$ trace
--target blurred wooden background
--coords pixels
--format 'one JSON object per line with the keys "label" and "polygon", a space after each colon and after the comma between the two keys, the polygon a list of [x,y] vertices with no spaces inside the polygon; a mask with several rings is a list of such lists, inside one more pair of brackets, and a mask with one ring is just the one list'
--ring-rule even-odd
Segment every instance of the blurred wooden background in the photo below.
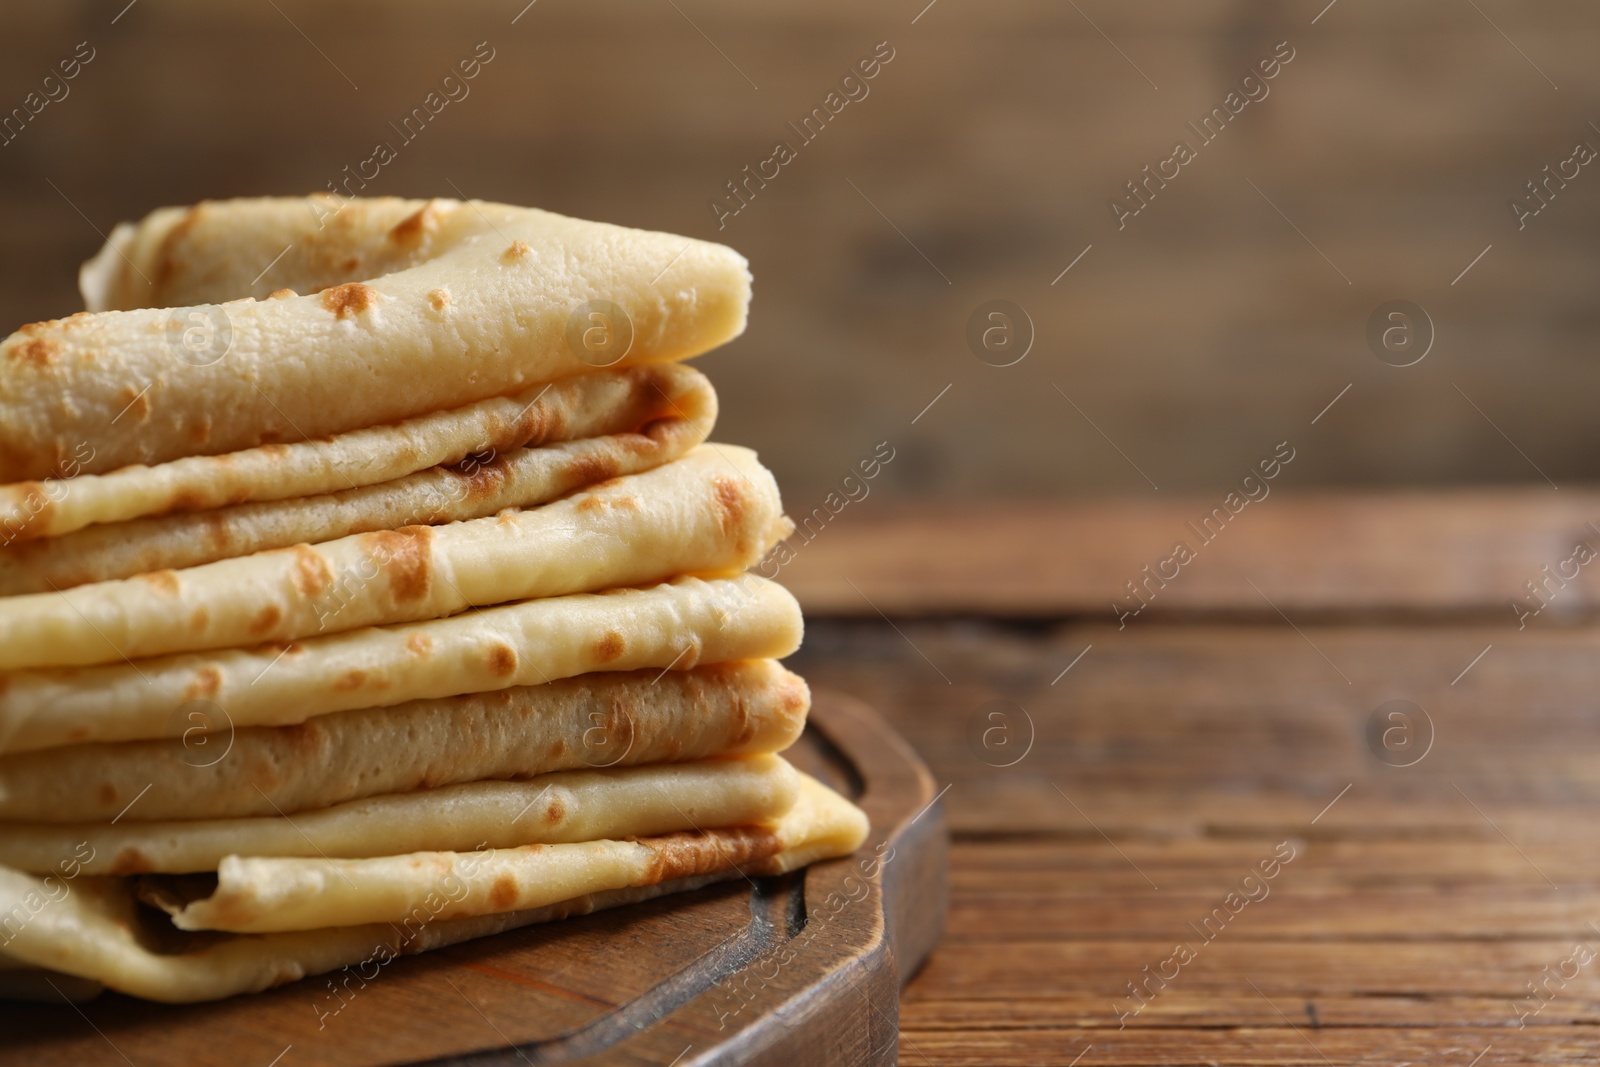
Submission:
{"label": "blurred wooden background", "polygon": [[[725,397],[720,437],[756,446],[778,473],[792,511],[806,511],[883,440],[897,456],[874,487],[898,495],[1220,492],[1286,439],[1298,455],[1277,486],[1576,481],[1595,476],[1600,196],[1600,167],[1586,167],[1519,233],[1506,201],[1584,140],[1600,148],[1594,53],[1600,10],[1576,0],[1527,7],[1502,0],[1153,2],[970,0],[737,4],[729,0],[377,2],[117,0],[10,7],[0,19],[0,112],[19,105],[84,40],[96,58],[0,152],[0,311],[7,327],[75,310],[74,270],[117,220],[196,198],[318,190],[362,159],[482,40],[496,58],[369,186],[370,193],[480,196],[725,241],[751,257],[758,288],[751,331],[705,363]],[[1119,233],[1106,201],[1157,160],[1282,40],[1296,56],[1212,145]],[[1422,304],[1438,334],[1425,360],[1402,369],[1379,362],[1364,339],[1369,313],[1392,298]],[[1024,361],[1002,369],[979,362],[964,339],[973,308],[998,297],[1026,308],[1038,337]],[[811,145],[788,131],[882,40],[895,56]],[[707,203],[783,138],[799,155],[719,232]]]}

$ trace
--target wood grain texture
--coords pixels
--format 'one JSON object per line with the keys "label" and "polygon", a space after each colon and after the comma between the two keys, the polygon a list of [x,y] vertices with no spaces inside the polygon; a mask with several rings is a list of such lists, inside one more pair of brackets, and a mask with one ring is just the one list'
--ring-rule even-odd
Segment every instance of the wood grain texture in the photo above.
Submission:
{"label": "wood grain texture", "polygon": [[736,880],[689,894],[502,935],[390,963],[376,977],[332,990],[327,978],[312,978],[262,994],[197,1006],[154,1005],[111,994],[81,1006],[0,1004],[0,1063],[260,1064],[283,1063],[511,1065],[520,1063],[734,1065],[806,1062],[841,1067],[887,1064],[894,1059],[898,989],[930,951],[945,921],[947,852],[942,809],[930,778],[913,752],[871,710],[843,695],[820,693],[806,735],[791,751],[797,764],[858,801],[873,823],[868,845],[858,854],[779,878]]}
{"label": "wood grain texture", "polygon": [[[1506,202],[1585,137],[1600,76],[1592,59],[1600,12],[1580,0],[1521,6],[1500,0],[1335,5],[1248,0],[1155,0],[1137,5],[1000,0],[974,5],[922,0],[641,3],[605,0],[570,5],[489,0],[454,3],[280,0],[275,4],[138,3],[112,25],[125,3],[63,2],[8,7],[0,21],[0,114],[19,104],[80,40],[99,50],[62,102],[49,104],[0,155],[0,216],[9,252],[0,265],[0,330],[78,309],[73,272],[117,220],[200,198],[318,190],[357,166],[480,40],[498,50],[494,62],[369,184],[377,194],[479,196],[728,242],[750,257],[757,282],[750,334],[703,362],[725,399],[719,436],[757,448],[799,510],[810,509],[881,439],[902,450],[881,484],[899,494],[1151,492],[1117,447],[1166,492],[1220,490],[1286,437],[1304,451],[1291,475],[1298,485],[1530,482],[1595,477],[1595,265],[1600,183],[1589,167],[1520,232]],[[1122,231],[1106,206],[1285,39],[1298,55],[1237,121]],[[707,202],[772,149],[879,40],[897,50],[863,101],[851,105],[720,230]],[[1366,349],[1365,322],[1382,301],[1416,300],[1436,322],[1439,344],[1414,368],[1384,366]],[[999,296],[1024,306],[1038,329],[1034,350],[1014,368],[987,367],[969,352],[964,331],[976,306]],[[1310,421],[1348,384],[1351,392],[1313,426]],[[1457,284],[1450,283],[1490,243],[1495,247]],[[952,390],[913,426],[912,420],[948,384]]]}
{"label": "wood grain texture", "polygon": [[[843,605],[844,616],[812,620],[796,668],[818,683],[845,688],[880,706],[930,762],[955,832],[950,921],[944,941],[902,999],[902,1064],[1432,1064],[1593,1063],[1600,1055],[1600,958],[1579,965],[1583,950],[1600,951],[1600,740],[1600,630],[1582,613],[1543,612],[1524,629],[1490,600],[1499,584],[1578,532],[1593,501],[1548,492],[1271,500],[1195,571],[1185,610],[1098,622],[1086,593],[1129,543],[1158,543],[1178,509],[1133,509],[1125,502],[1067,508],[977,506],[951,522],[943,505],[869,520],[867,507],[805,549],[815,590],[849,575],[893,621]],[[1389,766],[1370,747],[1368,722],[1376,708],[1393,699],[1412,700],[1432,720],[1433,746],[1413,766]],[[1224,575],[1281,576],[1271,589],[1290,619],[1231,590]],[[1258,865],[1286,841],[1296,855],[1266,882]],[[1047,562],[1064,529],[1089,547]],[[1180,943],[1194,951],[1172,979],[1174,954]],[[1228,893],[1259,897],[1229,910]],[[1146,983],[1142,1010],[1127,985]]]}
{"label": "wood grain texture", "polygon": [[[1119,612],[1147,607],[1127,624],[1136,627],[1161,614],[1271,614],[1274,608],[1318,613],[1477,613],[1518,626],[1513,600],[1538,610],[1533,581],[1548,604],[1528,625],[1592,611],[1600,604],[1599,570],[1572,559],[1579,543],[1599,557],[1600,492],[1524,489],[1367,493],[1272,493],[1212,527],[1196,530],[1225,494],[1081,502],[1025,502],[977,499],[915,502],[865,500],[790,540],[793,556],[780,575],[810,613],[851,616],[953,614],[1050,617],[1071,614],[1116,621]],[[1196,557],[1182,566],[1162,566],[1182,540]]]}

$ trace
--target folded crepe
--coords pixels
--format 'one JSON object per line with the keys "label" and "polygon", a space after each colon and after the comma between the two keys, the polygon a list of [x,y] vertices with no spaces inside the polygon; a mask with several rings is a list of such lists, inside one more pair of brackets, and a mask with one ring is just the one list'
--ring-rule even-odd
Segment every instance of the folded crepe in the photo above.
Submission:
{"label": "folded crepe", "polygon": [[858,848],[869,828],[861,810],[775,755],[802,732],[810,693],[774,661],[798,647],[803,621],[792,595],[746,571],[789,531],[773,478],[747,450],[706,444],[718,405],[704,377],[674,364],[742,333],[751,285],[744,258],[718,245],[480,202],[306,198],[207,203],[120,226],[80,277],[89,312],[26,327],[0,342],[0,996],[86,998],[105,988],[167,1002],[210,1000],[709,883],[784,872]]}
{"label": "folded crepe", "polygon": [[751,280],[744,257],[721,245],[483,202],[355,200],[334,209],[323,199],[280,198],[221,202],[155,212],[136,226],[121,225],[82,276],[89,312],[24,327],[0,344],[0,482],[59,477],[68,460],[86,474],[335,434],[461,406],[602,366],[624,366],[692,357],[736,336],[744,330]]}
{"label": "folded crepe", "polygon": [[[724,878],[780,873],[854,850],[865,839],[868,823],[862,811],[814,780],[802,775],[798,799],[788,813],[767,826],[664,835],[627,842],[606,841],[467,853],[423,853],[414,865],[401,860],[291,861],[293,868],[263,868],[245,860],[220,875],[216,893],[177,908],[179,922],[193,927],[233,919],[241,926],[269,922],[259,909],[280,902],[289,909],[282,922],[323,922],[339,915],[361,924],[252,935],[181,934],[162,929],[141,906],[131,880],[83,875],[70,881],[0,868],[0,958],[78,979],[75,990],[98,984],[146,999],[170,1002],[206,1001],[264,989],[344,967],[381,966],[395,958],[506,930],[690,889]],[[24,985],[42,982],[46,976],[25,971]],[[312,884],[329,888],[328,894],[304,892]],[[537,905],[557,892],[567,896]]]}
{"label": "folded crepe", "polygon": [[600,671],[688,669],[696,664],[785,657],[799,647],[803,625],[799,605],[783,587],[748,574],[709,581],[689,576],[651,587],[547,598],[476,610],[444,619],[363,629],[274,646],[179,654],[95,667],[20,670],[0,677],[0,752],[21,752],[67,744],[183,736],[196,725],[189,716],[199,710],[211,724],[224,719],[234,727],[293,724],[333,712],[529,685]]}
{"label": "folded crepe", "polygon": [[699,830],[637,840],[599,840],[464,852],[429,852],[358,860],[228,857],[220,864],[215,892],[174,909],[173,923],[181,929],[266,933],[404,920],[428,900],[444,896],[450,900],[438,917],[445,919],[542,907],[604,888],[634,887],[731,869],[777,874],[822,856],[852,852],[867,834],[866,816],[812,779],[793,809],[773,824]]}
{"label": "folded crepe", "polygon": [[441,618],[477,606],[657,582],[683,574],[717,575],[743,572],[790,532],[774,480],[747,448],[706,445],[671,463],[607,482],[551,504],[438,527],[414,525],[225,560],[179,571],[161,571],[64,591],[0,599],[0,670],[86,665],[174,653],[285,641],[379,624]]}
{"label": "folded crepe", "polygon": [[75,745],[0,757],[0,821],[0,839],[18,822],[61,823],[231,818],[296,814],[368,797],[491,779],[515,779],[587,767],[617,767],[780,752],[799,739],[811,700],[805,682],[770,659],[699,666],[691,670],[598,673],[536,685],[329,714],[294,726],[229,729],[221,714],[195,716],[188,728],[215,730],[172,739]]}
{"label": "folded crepe", "polygon": [[[113,472],[0,485],[0,542],[12,547],[0,556],[0,593],[28,592],[220,558],[302,541],[314,542],[365,530],[476,517],[508,505],[541,503],[583,485],[650,468],[681,455],[707,438],[717,415],[716,395],[703,375],[682,364],[659,364],[575,375],[509,396],[317,440],[268,445],[222,455],[193,456],[151,466],[134,465]],[[97,524],[117,524],[111,529],[64,537]],[[146,516],[163,517],[146,523],[128,522]],[[187,548],[188,556],[162,555]]]}
{"label": "folded crepe", "polygon": [[304,814],[235,819],[197,817],[177,821],[62,824],[0,823],[0,865],[48,875],[70,856],[81,874],[193,873],[217,871],[228,856],[354,858],[394,856],[420,852],[455,852],[650,836],[701,829],[751,825],[779,817],[794,805],[799,785],[796,773],[781,757],[770,755],[739,759],[715,759],[668,765],[557,772],[518,782],[484,781],[371,797]]}

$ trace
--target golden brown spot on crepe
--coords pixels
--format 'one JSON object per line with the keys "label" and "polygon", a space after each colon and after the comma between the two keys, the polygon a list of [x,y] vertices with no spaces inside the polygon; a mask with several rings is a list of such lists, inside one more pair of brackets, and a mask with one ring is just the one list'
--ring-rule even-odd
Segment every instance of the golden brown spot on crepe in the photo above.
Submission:
{"label": "golden brown spot on crepe", "polygon": [[191,700],[214,697],[220,689],[222,681],[222,675],[219,669],[213,666],[207,666],[198,670],[193,679],[184,691],[184,700]]}
{"label": "golden brown spot on crepe", "polygon": [[209,623],[209,609],[202,604],[191,614],[189,622],[190,628],[197,633],[203,631]]}
{"label": "golden brown spot on crepe", "polygon": [[469,474],[465,474],[467,498],[474,503],[496,496],[501,491],[509,479],[509,465],[506,457],[500,456],[489,462],[476,464]]}
{"label": "golden brown spot on crepe", "polygon": [[599,497],[594,495],[588,495],[581,499],[576,506],[578,511],[583,512],[594,512],[602,510],[606,505],[606,501]]}
{"label": "golden brown spot on crepe", "polygon": [[204,517],[205,538],[207,545],[214,550],[222,550],[226,548],[230,539],[230,530],[227,521],[221,514],[213,512]]}
{"label": "golden brown spot on crepe", "polygon": [[547,807],[543,818],[545,822],[551,826],[559,825],[566,816],[566,810],[559,798],[552,798]]}
{"label": "golden brown spot on crepe", "polygon": [[491,887],[489,898],[490,905],[495,909],[503,911],[511,908],[518,898],[517,884],[515,878],[509,873],[503,873],[496,877]]}
{"label": "golden brown spot on crepe", "polygon": [[427,295],[428,301],[433,310],[440,313],[444,312],[451,304],[451,296],[448,290],[443,288],[437,288],[430,291]]}
{"label": "golden brown spot on crepe", "polygon": [[0,533],[8,533],[13,540],[24,539],[24,535],[32,528],[46,524],[55,504],[45,492],[43,484],[37,481],[31,481],[16,485],[13,496],[20,497],[30,514],[22,521],[19,528],[13,529],[9,523],[0,528]]}
{"label": "golden brown spot on crepe", "polygon": [[585,454],[572,462],[568,471],[578,483],[588,485],[602,482],[615,476],[619,468],[615,458],[608,455]]}
{"label": "golden brown spot on crepe", "polygon": [[661,419],[645,424],[638,433],[616,435],[616,439],[620,447],[631,455],[638,456],[650,455],[660,451],[663,443],[655,438],[658,434],[663,437],[667,435],[669,428],[679,424],[682,420],[670,419]]}
{"label": "golden brown spot on crepe", "polygon": [[626,649],[626,640],[620,632],[609,629],[595,646],[594,653],[598,663],[609,663],[621,657]]}
{"label": "golden brown spot on crepe", "polygon": [[333,684],[333,690],[338,691],[351,691],[361,688],[366,680],[366,672],[358,669],[353,669],[339,676]]}
{"label": "golden brown spot on crepe", "polygon": [[174,596],[179,593],[180,585],[178,577],[174,570],[168,569],[139,575],[138,577],[161,593]]}
{"label": "golden brown spot on crepe", "polygon": [[332,287],[324,291],[322,295],[323,306],[341,320],[347,317],[360,314],[375,306],[378,300],[378,292],[371,287],[359,282],[351,282]]}
{"label": "golden brown spot on crepe", "polygon": [[359,256],[351,255],[344,260],[341,265],[344,272],[349,273],[353,273],[360,267],[361,263]]}
{"label": "golden brown spot on crepe", "polygon": [[563,739],[556,739],[548,748],[547,752],[550,759],[559,759],[565,756],[568,750],[567,742]]}
{"label": "golden brown spot on crepe", "polygon": [[155,869],[155,864],[149,856],[136,847],[130,846],[120,849],[113,859],[108,873],[112,875],[126,875],[152,873]]}
{"label": "golden brown spot on crepe", "polygon": [[523,241],[519,239],[512,242],[502,255],[502,259],[508,263],[528,256],[531,252],[531,248]]}
{"label": "golden brown spot on crepe", "polygon": [[183,240],[200,219],[202,208],[206,205],[202,204],[193,205],[167,233],[162,240],[158,256],[156,286],[158,291],[172,281],[180,271],[181,264],[176,254],[177,245]]}
{"label": "golden brown spot on crepe", "polygon": [[12,347],[8,356],[13,360],[39,366],[49,365],[60,351],[60,344],[47,337],[41,337],[25,341]]}
{"label": "golden brown spot on crepe", "polygon": [[108,807],[114,805],[118,797],[117,790],[110,782],[100,784],[96,791],[96,799],[101,806]]}
{"label": "golden brown spot on crepe", "polygon": [[92,736],[92,732],[88,726],[82,725],[77,725],[68,730],[68,736],[69,740],[75,742],[81,742],[89,740]]}
{"label": "golden brown spot on crepe", "polygon": [[670,834],[644,843],[653,853],[649,874],[653,882],[718,872],[771,856],[779,852],[779,842],[775,834],[767,828],[724,828],[711,834],[696,831]]}
{"label": "golden brown spot on crepe", "polygon": [[493,673],[500,676],[509,676],[517,669],[518,659],[516,651],[510,646],[504,643],[496,643],[489,648],[488,655],[488,666]]}
{"label": "golden brown spot on crepe", "polygon": [[738,863],[741,858],[733,848],[726,851],[706,847],[710,840],[703,832],[682,832],[663,836],[652,842],[642,842],[652,853],[645,880],[647,884],[655,884],[672,879],[702,873],[701,867],[714,855],[723,861],[714,870],[726,869]]}
{"label": "golden brown spot on crepe", "polygon": [[213,424],[211,418],[207,415],[203,415],[189,428],[188,435],[191,442],[196,445],[203,445],[209,440]]}
{"label": "golden brown spot on crepe", "polygon": [[294,556],[292,579],[295,586],[302,595],[308,598],[313,598],[320,595],[332,586],[334,579],[332,570],[326,559],[307,545],[301,544],[289,550]]}
{"label": "golden brown spot on crepe", "polygon": [[568,415],[560,408],[547,409],[537,405],[524,419],[536,416],[541,420],[533,430],[527,444],[540,444],[552,440],[564,440],[570,437],[568,426]]}
{"label": "golden brown spot on crepe", "polygon": [[389,231],[388,239],[399,245],[416,245],[425,233],[430,233],[438,229],[441,211],[434,201],[430,201],[399,222]]}
{"label": "golden brown spot on crepe", "polygon": [[266,604],[251,620],[248,627],[249,633],[253,636],[259,637],[271,632],[282,621],[283,613],[277,604]]}
{"label": "golden brown spot on crepe", "polygon": [[606,720],[606,735],[608,739],[615,739],[618,745],[625,751],[630,750],[635,740],[636,727],[631,705],[626,700],[618,699],[610,707]]}
{"label": "golden brown spot on crepe", "polygon": [[434,642],[430,636],[422,632],[416,632],[409,636],[405,643],[407,651],[418,656],[427,656],[432,650]]}
{"label": "golden brown spot on crepe", "polygon": [[387,576],[390,589],[396,599],[401,602],[419,600],[428,594],[431,583],[431,555],[430,548],[433,531],[429,526],[409,526],[395,531],[383,531],[366,535],[370,555],[377,563],[381,572]]}
{"label": "golden brown spot on crepe", "polygon": [[124,386],[118,394],[124,402],[124,413],[131,416],[136,422],[143,423],[148,421],[150,409],[148,394],[148,389],[136,389],[132,384]]}
{"label": "golden brown spot on crepe", "polygon": [[[515,428],[499,415],[494,413],[489,413],[484,420],[484,436],[488,446],[483,451],[493,456],[499,449],[515,447],[523,442],[512,439]],[[465,459],[460,462],[464,464],[469,460]]]}
{"label": "golden brown spot on crepe", "polygon": [[307,754],[320,748],[326,740],[326,732],[315,718],[296,724],[276,728],[276,735],[299,754]]}
{"label": "golden brown spot on crepe", "polygon": [[725,536],[741,530],[745,521],[746,504],[738,483],[732,479],[722,476],[718,476],[713,479],[713,493],[718,512],[719,526]]}
{"label": "golden brown spot on crepe", "polygon": [[294,289],[290,288],[282,288],[271,292],[266,299],[286,299],[295,297],[298,295]]}

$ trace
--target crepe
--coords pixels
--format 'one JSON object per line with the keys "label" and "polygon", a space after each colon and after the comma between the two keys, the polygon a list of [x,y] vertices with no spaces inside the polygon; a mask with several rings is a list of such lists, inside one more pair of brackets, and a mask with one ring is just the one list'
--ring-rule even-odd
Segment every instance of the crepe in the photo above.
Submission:
{"label": "crepe", "polygon": [[389,530],[417,524],[438,525],[492,515],[506,508],[534,506],[615,475],[647,470],[685,454],[701,440],[700,428],[685,420],[659,420],[641,434],[614,435],[535,448],[516,449],[483,463],[472,461],[460,467],[437,467],[389,482],[301,500],[263,502],[191,514],[172,515],[96,526],[63,536],[24,542],[0,550],[0,596],[62,591],[79,585],[201,565],[298,544],[314,544],[360,533]]}
{"label": "crepe", "polygon": [[[660,364],[575,375],[506,397],[497,397],[399,423],[352,431],[327,439],[268,445],[222,455],[191,456],[148,467],[138,465],[100,475],[80,474],[74,460],[56,479],[0,485],[0,542],[14,547],[0,558],[0,581],[7,592],[36,591],[19,583],[28,568],[59,556],[41,545],[32,553],[16,551],[24,542],[141,517],[206,511],[249,502],[295,501],[285,507],[222,511],[183,524],[128,526],[112,536],[54,541],[62,556],[101,553],[125,537],[139,543],[168,528],[180,539],[196,531],[226,553],[247,543],[234,528],[244,515],[256,529],[271,515],[282,525],[327,506],[320,498],[331,495],[348,514],[350,499],[371,500],[350,490],[389,483],[427,469],[466,463],[457,473],[472,499],[483,495],[485,478],[472,475],[496,457],[521,449],[570,442],[569,447],[544,449],[555,464],[550,488],[536,503],[581,485],[666,462],[706,439],[716,418],[716,396],[704,377],[686,365]],[[442,506],[452,519],[470,517],[455,498],[440,506],[414,490],[408,506],[417,514]],[[370,530],[389,513],[368,504],[372,511],[340,516]],[[354,527],[319,537],[311,527],[284,543],[312,542],[357,531]],[[440,486],[448,493],[454,484],[447,477]]]}
{"label": "crepe", "polygon": [[640,765],[718,756],[746,756],[782,751],[800,737],[811,701],[806,683],[771,660],[753,660],[664,672],[658,669],[592,674],[545,684],[322,715],[297,726],[227,729],[222,715],[197,714],[188,728],[215,727],[217,732],[170,739],[68,746],[0,758],[0,820],[54,823],[229,818],[294,814],[367,797],[490,779],[520,778],[578,768]]}
{"label": "crepe", "polygon": [[428,852],[355,860],[228,857],[219,865],[216,892],[181,907],[172,918],[179,929],[266,933],[404,920],[427,901],[443,896],[449,901],[438,915],[444,919],[538,908],[602,889],[633,887],[736,868],[747,873],[780,873],[824,856],[850,853],[864,840],[868,827],[864,814],[813,779],[806,778],[790,811],[769,824],[700,830],[635,840],[599,840],[464,852]]}
{"label": "crepe", "polygon": [[[426,913],[402,925],[382,924],[263,936],[180,935],[151,927],[128,879],[85,876],[71,884],[71,896],[58,900],[48,895],[48,882],[0,867],[0,906],[16,902],[9,913],[0,913],[0,962],[8,951],[52,961],[51,967],[35,967],[15,959],[16,966],[0,973],[0,998],[52,1002],[89,1000],[107,987],[146,1000],[170,1003],[206,1002],[259,991],[336,970],[346,988],[376,979],[393,960],[535,924],[551,922],[699,888],[740,876],[733,870],[641,887],[597,892],[541,909],[432,922]],[[49,919],[6,925],[6,915]],[[320,1019],[335,1013],[313,1003]],[[66,972],[67,968],[102,977],[98,980]],[[315,989],[320,1000],[334,995]]]}
{"label": "crepe", "polygon": [[283,641],[380,624],[441,618],[475,606],[653,583],[683,574],[729,574],[751,567],[793,528],[784,518],[775,481],[749,450],[730,446],[703,446],[671,464],[612,480],[547,506],[438,527],[408,526],[216,562],[181,571],[164,571],[52,593],[0,599],[0,670],[87,665],[166,654]]}
{"label": "crepe", "polygon": [[689,668],[699,663],[787,656],[799,646],[803,624],[797,602],[783,587],[748,574],[732,579],[703,580],[690,576],[652,587],[531,600],[430,621],[358,630],[283,645],[174,655],[98,667],[16,671],[0,677],[0,752],[18,752],[74,743],[185,736],[197,710],[213,724],[224,718],[234,727],[291,724],[332,712],[534,684],[596,671]]}
{"label": "crepe", "polygon": [[[170,1002],[215,1000],[346,967],[358,967],[368,981],[391,959],[538,922],[549,921],[704,885],[721,878],[779,873],[854,850],[866,838],[867,820],[859,808],[804,775],[795,807],[773,825],[757,829],[715,830],[621,842],[557,845],[479,853],[432,853],[414,872],[388,877],[375,868],[344,867],[373,891],[365,896],[346,887],[319,904],[288,896],[301,916],[393,914],[396,920],[257,936],[163,935],[143,922],[130,881],[85,875],[56,883],[0,867],[0,952],[18,962],[70,975],[145,999]],[[243,918],[281,887],[249,881],[251,874],[302,874],[338,877],[315,866],[292,872],[261,872],[249,867],[223,876],[218,895],[181,909],[179,920],[192,926],[231,910]],[[572,867],[592,844],[612,853],[611,845],[625,845],[628,860],[592,867],[588,877],[572,877]],[[581,891],[545,906],[519,907],[558,883]]]}
{"label": "crepe", "polygon": [[779,817],[794,805],[799,787],[795,771],[777,755],[739,759],[716,759],[670,765],[555,772],[519,782],[485,781],[373,797],[295,816],[54,825],[0,823],[0,865],[41,874],[54,872],[66,856],[76,860],[81,874],[189,873],[215,871],[227,856],[364,858],[432,851],[448,852],[659,835],[698,829],[749,825]]}
{"label": "crepe", "polygon": [[[334,434],[439,411],[591,369],[687,358],[722,344],[744,330],[751,282],[745,259],[724,246],[484,202],[361,200],[344,205],[332,230],[319,224],[315,201],[287,198],[233,201],[156,212],[136,227],[119,227],[86,276],[90,308],[145,306],[143,310],[90,312],[24,327],[0,345],[0,482],[51,477],[70,459],[88,473]],[[299,271],[273,258],[298,244],[309,262],[342,245],[370,250],[320,271]],[[223,303],[166,310],[147,305],[200,293]],[[258,300],[246,294],[298,285],[323,291]],[[391,261],[376,253],[388,243],[413,247]],[[163,283],[145,288],[135,274]]]}

